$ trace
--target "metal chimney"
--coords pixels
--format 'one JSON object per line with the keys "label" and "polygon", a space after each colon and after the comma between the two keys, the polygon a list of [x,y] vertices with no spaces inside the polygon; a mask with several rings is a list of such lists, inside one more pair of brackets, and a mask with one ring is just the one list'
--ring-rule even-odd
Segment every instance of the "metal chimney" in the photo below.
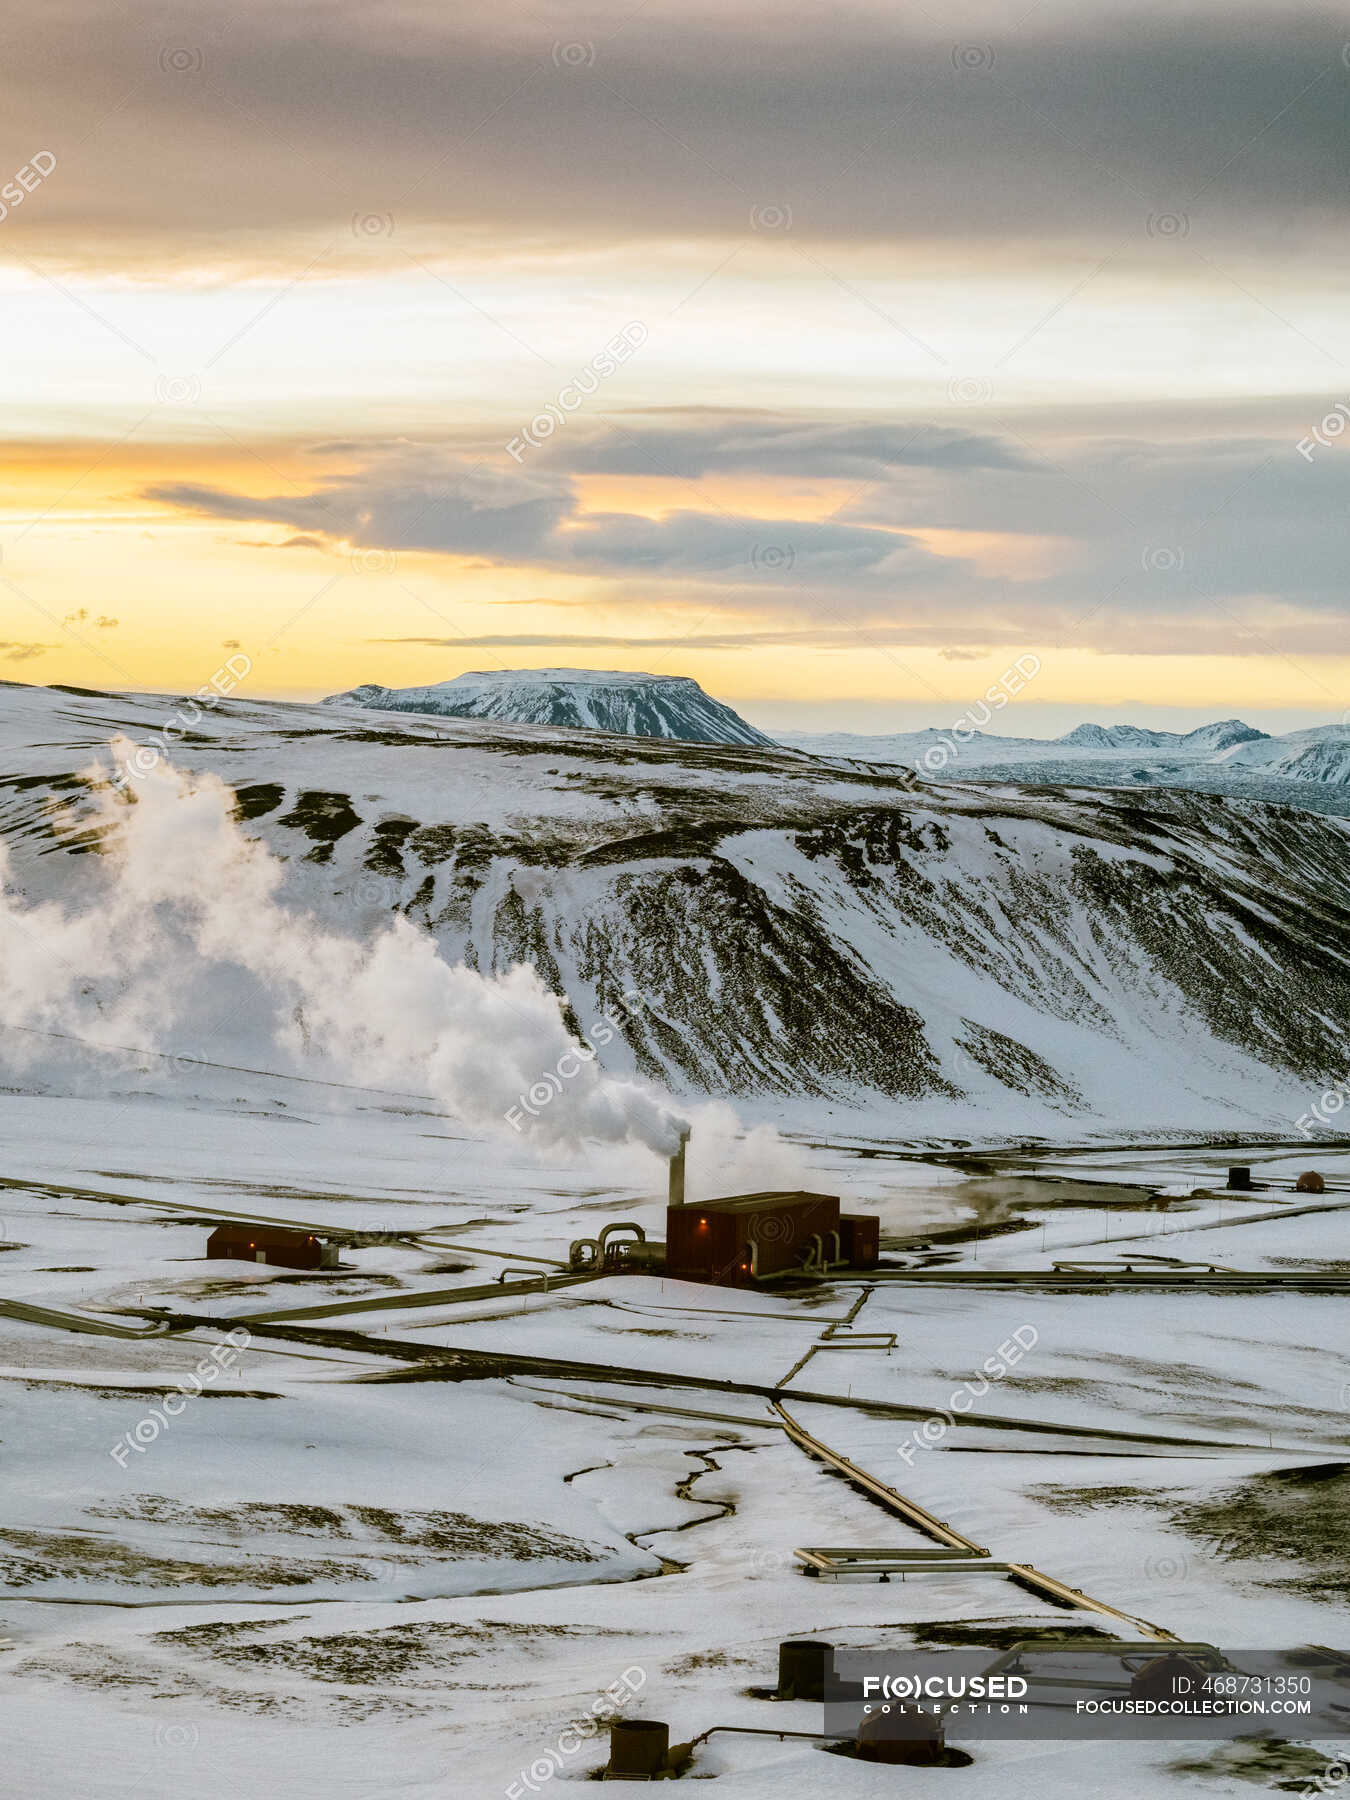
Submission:
{"label": "metal chimney", "polygon": [[685,1188],[686,1154],[690,1131],[686,1128],[680,1134],[678,1150],[670,1157],[669,1173],[668,1205],[672,1208],[684,1207],[685,1201]]}

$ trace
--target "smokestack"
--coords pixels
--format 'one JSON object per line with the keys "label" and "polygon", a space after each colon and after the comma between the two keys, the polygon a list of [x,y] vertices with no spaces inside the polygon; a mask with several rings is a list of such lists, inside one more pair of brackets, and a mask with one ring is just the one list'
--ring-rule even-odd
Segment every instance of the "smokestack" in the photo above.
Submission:
{"label": "smokestack", "polygon": [[672,1208],[682,1207],[685,1203],[685,1171],[687,1146],[690,1134],[687,1128],[680,1132],[678,1149],[670,1158],[669,1175],[668,1205]]}

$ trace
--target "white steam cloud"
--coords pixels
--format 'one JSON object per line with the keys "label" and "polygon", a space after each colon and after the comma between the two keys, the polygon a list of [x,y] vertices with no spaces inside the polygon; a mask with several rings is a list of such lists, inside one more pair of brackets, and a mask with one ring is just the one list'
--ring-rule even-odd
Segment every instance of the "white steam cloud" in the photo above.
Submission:
{"label": "white steam cloud", "polygon": [[[578,1065],[561,1092],[527,1121],[528,1137],[542,1146],[576,1147],[585,1140],[640,1144],[662,1156],[673,1152],[685,1122],[668,1098],[646,1083],[605,1074],[595,1060],[582,1060],[564,1022],[563,1005],[529,965],[488,977],[442,959],[435,939],[400,915],[365,939],[341,935],[312,914],[283,905],[278,896],[285,868],[267,849],[243,836],[233,815],[234,793],[214,774],[185,775],[162,760],[123,788],[98,787],[95,829],[108,828],[109,874],[98,905],[74,911],[57,902],[29,904],[7,886],[8,852],[0,839],[0,1018],[10,1025],[71,1034],[102,1046],[159,1046],[174,1023],[191,1014],[203,982],[223,971],[265,996],[272,1039],[298,1061],[317,1051],[343,1078],[372,1086],[428,1093],[465,1124],[501,1130],[507,1110],[566,1055]],[[125,770],[137,747],[121,737],[111,745],[118,769]]]}

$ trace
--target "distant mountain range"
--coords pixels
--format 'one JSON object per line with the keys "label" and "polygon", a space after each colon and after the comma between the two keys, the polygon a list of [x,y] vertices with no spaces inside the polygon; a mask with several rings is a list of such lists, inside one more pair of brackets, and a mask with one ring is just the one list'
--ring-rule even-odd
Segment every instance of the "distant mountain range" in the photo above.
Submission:
{"label": "distant mountain range", "polygon": [[1134,726],[1084,723],[1057,740],[992,736],[977,731],[933,730],[878,736],[843,733],[790,735],[781,741],[810,753],[883,765],[906,764],[928,779],[1039,786],[1180,788],[1263,800],[1350,817],[1350,724],[1333,724],[1273,737],[1235,719],[1209,723],[1184,735]]}
{"label": "distant mountain range", "polygon": [[1107,748],[1172,747],[1217,751],[1242,743],[1266,739],[1268,735],[1235,718],[1202,726],[1186,734],[1155,730],[1127,724],[1107,726],[1085,722],[1054,742],[1064,745],[1093,749]]}
{"label": "distant mountain range", "polygon": [[773,742],[724,704],[710,697],[694,678],[630,672],[571,669],[475,671],[432,686],[393,689],[370,683],[328,698],[321,704],[469,719],[490,719],[695,742],[766,746]]}

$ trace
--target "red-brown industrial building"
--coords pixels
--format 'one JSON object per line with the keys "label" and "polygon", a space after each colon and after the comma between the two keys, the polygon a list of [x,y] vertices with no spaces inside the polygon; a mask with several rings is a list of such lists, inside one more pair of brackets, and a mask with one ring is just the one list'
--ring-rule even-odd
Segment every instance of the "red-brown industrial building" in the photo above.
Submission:
{"label": "red-brown industrial building", "polygon": [[875,1216],[841,1215],[839,1197],[799,1191],[774,1191],[721,1198],[696,1204],[671,1204],[667,1210],[666,1273],[673,1277],[722,1285],[746,1286],[794,1272],[824,1274],[828,1269],[876,1267],[879,1251],[879,1219]]}
{"label": "red-brown industrial building", "polygon": [[338,1264],[337,1247],[314,1235],[295,1229],[267,1226],[229,1223],[222,1225],[212,1232],[207,1241],[206,1255],[210,1259],[226,1259],[302,1269],[336,1268]]}

